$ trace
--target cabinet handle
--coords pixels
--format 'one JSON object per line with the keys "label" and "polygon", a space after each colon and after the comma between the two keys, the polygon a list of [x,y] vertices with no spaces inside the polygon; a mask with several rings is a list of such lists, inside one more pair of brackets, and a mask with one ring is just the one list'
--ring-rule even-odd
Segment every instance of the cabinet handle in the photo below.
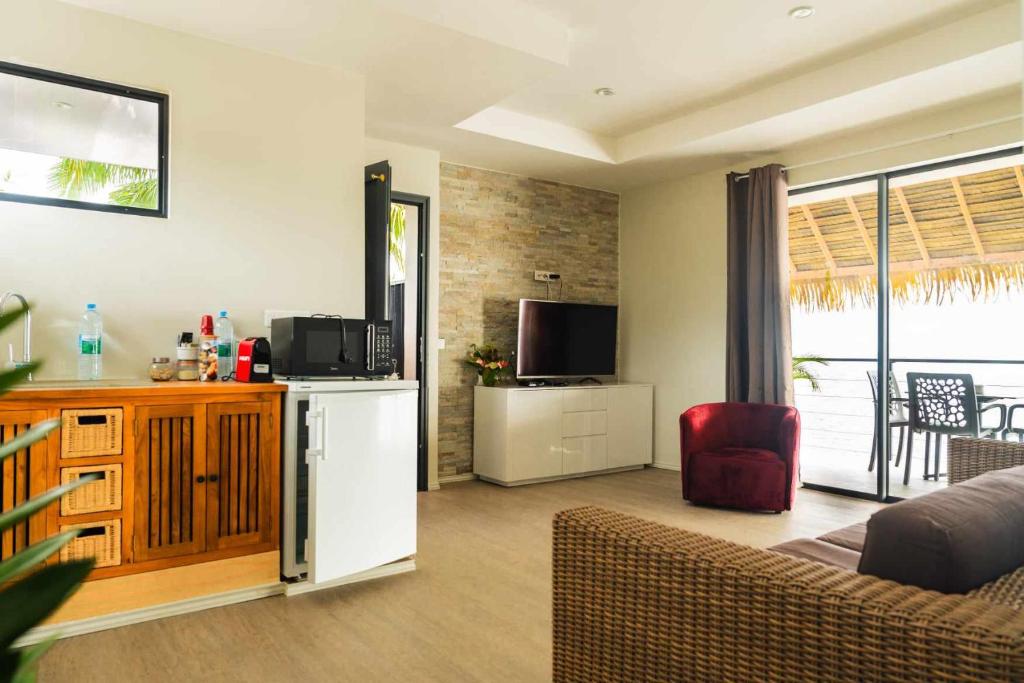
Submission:
{"label": "cabinet handle", "polygon": [[216,474],[210,474],[208,478],[210,482],[217,482],[218,480],[218,475]]}
{"label": "cabinet handle", "polygon": [[196,482],[201,484],[205,482],[205,477],[201,475],[200,475],[196,477]]}

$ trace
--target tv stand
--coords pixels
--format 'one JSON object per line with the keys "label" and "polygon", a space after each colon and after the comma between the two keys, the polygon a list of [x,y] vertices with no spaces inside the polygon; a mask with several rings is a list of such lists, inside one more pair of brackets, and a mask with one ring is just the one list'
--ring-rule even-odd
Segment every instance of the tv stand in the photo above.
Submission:
{"label": "tv stand", "polygon": [[589,376],[581,379],[578,382],[579,385],[593,384],[598,385],[603,385],[602,381],[594,377]]}
{"label": "tv stand", "polygon": [[514,386],[475,387],[473,472],[481,479],[508,486],[640,468],[652,462],[653,386],[648,384],[587,385],[523,387]]}

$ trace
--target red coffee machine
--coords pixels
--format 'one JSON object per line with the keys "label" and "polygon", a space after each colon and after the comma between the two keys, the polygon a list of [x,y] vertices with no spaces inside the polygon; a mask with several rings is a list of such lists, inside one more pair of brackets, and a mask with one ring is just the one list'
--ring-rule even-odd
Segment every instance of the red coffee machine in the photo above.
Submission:
{"label": "red coffee machine", "polygon": [[271,345],[266,337],[248,337],[239,342],[235,372],[235,381],[251,383],[268,383],[273,381],[271,369]]}

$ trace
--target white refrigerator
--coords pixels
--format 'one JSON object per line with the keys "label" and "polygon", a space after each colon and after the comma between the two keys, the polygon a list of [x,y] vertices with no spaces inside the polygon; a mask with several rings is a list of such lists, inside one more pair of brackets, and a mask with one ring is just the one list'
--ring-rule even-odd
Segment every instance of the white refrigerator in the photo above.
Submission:
{"label": "white refrigerator", "polygon": [[[287,382],[290,394],[286,395],[285,500],[283,566],[284,575],[295,575],[304,570],[311,584],[330,582],[412,556],[416,551],[416,500],[418,385],[415,381],[324,380]],[[289,420],[303,422],[290,431]]]}

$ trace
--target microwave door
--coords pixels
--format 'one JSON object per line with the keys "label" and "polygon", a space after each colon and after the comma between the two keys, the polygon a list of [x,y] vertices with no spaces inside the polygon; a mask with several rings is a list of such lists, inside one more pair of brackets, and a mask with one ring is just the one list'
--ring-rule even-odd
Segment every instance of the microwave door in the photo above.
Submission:
{"label": "microwave door", "polygon": [[311,583],[325,583],[408,557],[416,552],[416,500],[417,390],[368,390],[315,394],[310,397],[310,446],[307,452],[309,490],[308,578]]}

